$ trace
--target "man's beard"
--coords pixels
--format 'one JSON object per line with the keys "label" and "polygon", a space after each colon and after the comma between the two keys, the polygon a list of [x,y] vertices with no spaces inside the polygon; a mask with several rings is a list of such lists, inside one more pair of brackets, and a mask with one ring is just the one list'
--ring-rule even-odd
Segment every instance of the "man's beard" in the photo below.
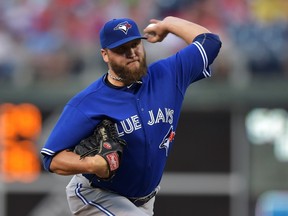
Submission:
{"label": "man's beard", "polygon": [[125,85],[129,85],[135,82],[140,80],[145,74],[146,76],[147,71],[146,56],[145,56],[139,60],[140,66],[137,68],[129,69],[127,66],[123,66],[118,64],[113,61],[110,61],[110,66],[114,73],[120,78],[121,78],[121,83],[122,81]]}

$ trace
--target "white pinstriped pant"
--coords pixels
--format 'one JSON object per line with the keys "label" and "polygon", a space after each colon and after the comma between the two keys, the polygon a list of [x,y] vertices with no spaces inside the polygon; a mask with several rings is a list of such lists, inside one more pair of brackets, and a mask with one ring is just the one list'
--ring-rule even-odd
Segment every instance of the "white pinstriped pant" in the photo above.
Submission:
{"label": "white pinstriped pant", "polygon": [[143,206],[137,207],[129,200],[125,197],[97,188],[91,187],[89,182],[86,178],[81,175],[75,175],[71,180],[67,186],[66,189],[67,198],[70,209],[73,215],[82,216],[146,216],[151,216],[154,214],[153,210],[154,206],[155,196],[145,204]]}

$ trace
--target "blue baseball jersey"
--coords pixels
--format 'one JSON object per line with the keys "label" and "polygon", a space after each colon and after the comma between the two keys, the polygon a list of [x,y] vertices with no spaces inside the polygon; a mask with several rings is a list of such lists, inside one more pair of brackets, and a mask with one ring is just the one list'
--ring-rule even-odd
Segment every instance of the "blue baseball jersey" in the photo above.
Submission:
{"label": "blue baseball jersey", "polygon": [[95,127],[103,118],[108,118],[115,122],[120,137],[126,140],[127,144],[124,148],[120,167],[111,181],[101,181],[93,174],[82,174],[87,178],[97,187],[113,191],[127,197],[141,197],[150,193],[159,185],[169,153],[172,147],[176,129],[185,93],[190,84],[211,75],[209,66],[216,57],[221,47],[221,43],[218,36],[213,34],[202,34],[196,38],[194,42],[170,57],[155,62],[148,66],[147,74],[142,79],[141,83],[136,83],[131,86],[118,88],[107,84],[104,75],[71,99],[66,105],[62,113],[41,152],[43,156],[44,166],[48,171],[53,156],[64,149],[72,149],[83,139],[92,134]]}

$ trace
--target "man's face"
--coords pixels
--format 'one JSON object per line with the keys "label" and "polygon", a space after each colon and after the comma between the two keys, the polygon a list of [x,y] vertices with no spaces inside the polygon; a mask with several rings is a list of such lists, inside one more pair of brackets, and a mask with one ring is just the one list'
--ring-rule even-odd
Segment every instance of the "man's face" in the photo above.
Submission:
{"label": "man's face", "polygon": [[107,55],[108,61],[107,61],[110,71],[114,72],[115,75],[123,79],[121,80],[126,86],[130,84],[141,79],[147,72],[146,55],[141,39],[137,39],[124,44],[120,46],[110,50],[107,49]]}

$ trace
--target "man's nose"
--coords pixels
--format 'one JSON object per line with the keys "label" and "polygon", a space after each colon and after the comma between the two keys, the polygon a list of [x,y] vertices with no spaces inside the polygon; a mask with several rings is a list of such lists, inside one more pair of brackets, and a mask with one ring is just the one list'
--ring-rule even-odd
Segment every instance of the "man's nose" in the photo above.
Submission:
{"label": "man's nose", "polygon": [[131,48],[127,50],[127,55],[126,53],[127,57],[132,57],[136,56],[136,52],[134,48]]}

